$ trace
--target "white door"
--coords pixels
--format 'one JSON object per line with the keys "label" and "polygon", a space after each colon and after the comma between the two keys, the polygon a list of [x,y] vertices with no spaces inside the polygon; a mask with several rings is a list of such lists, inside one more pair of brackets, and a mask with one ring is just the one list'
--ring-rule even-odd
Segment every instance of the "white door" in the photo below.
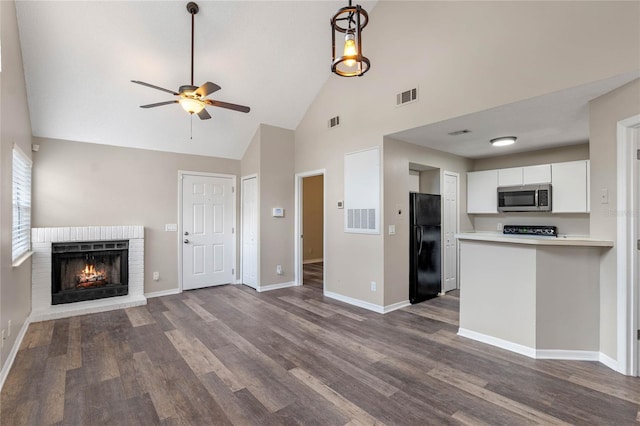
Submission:
{"label": "white door", "polygon": [[234,259],[234,196],[233,178],[193,175],[183,175],[182,184],[182,217],[183,247],[182,280],[184,290],[230,283],[235,282]]}
{"label": "white door", "polygon": [[257,289],[257,266],[258,262],[257,243],[258,208],[257,195],[257,177],[242,179],[242,252],[241,256],[242,264],[242,282],[247,285]]}
{"label": "white door", "polygon": [[443,218],[444,252],[443,285],[443,291],[446,292],[458,288],[457,263],[457,256],[458,252],[457,247],[457,242],[455,235],[458,231],[458,174],[444,171],[444,213]]}

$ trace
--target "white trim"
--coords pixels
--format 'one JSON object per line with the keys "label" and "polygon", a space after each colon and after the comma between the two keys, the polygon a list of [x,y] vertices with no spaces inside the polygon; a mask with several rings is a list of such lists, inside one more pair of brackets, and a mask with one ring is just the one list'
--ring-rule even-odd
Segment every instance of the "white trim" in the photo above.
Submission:
{"label": "white trim", "polygon": [[[230,174],[215,173],[178,170],[178,222],[179,238],[177,239],[178,249],[178,288],[181,293],[183,290],[183,238],[184,233],[183,228],[183,216],[182,212],[183,208],[182,204],[183,200],[183,178],[185,175],[222,178],[227,178],[232,180],[233,192],[232,213],[233,221],[232,225],[235,231],[233,240],[232,253],[234,269],[238,269],[237,258],[236,254],[237,248],[237,242],[238,238],[236,214],[237,196],[238,192],[237,187],[237,176]],[[232,279],[237,281],[238,271]]]}
{"label": "white trim", "polygon": [[[255,289],[259,292],[269,291],[279,289],[297,286],[296,282],[291,281],[289,282],[260,286],[260,285]],[[247,286],[251,288],[253,287],[249,286]]]}
{"label": "white trim", "polygon": [[540,349],[536,351],[536,359],[568,360],[583,361],[600,361],[600,353],[596,351],[572,350],[544,350]]}
{"label": "white trim", "polygon": [[308,264],[319,263],[323,262],[323,259],[321,258],[317,259],[304,260],[302,263],[304,264]]}
{"label": "white trim", "polygon": [[[294,283],[297,285],[303,285],[303,260],[302,245],[300,241],[300,236],[302,233],[302,201],[303,197],[302,190],[302,179],[308,177],[319,176],[323,176],[323,259],[327,259],[327,227],[326,223],[327,219],[326,190],[326,169],[319,169],[311,171],[303,172],[295,174],[294,205],[295,214],[294,215]],[[325,287],[327,262],[324,262],[323,269],[323,288]]]}
{"label": "white trim", "polygon": [[610,368],[615,371],[620,371],[618,362],[605,354],[601,352],[600,351],[598,361],[609,368]]}
{"label": "white trim", "polygon": [[459,328],[458,333],[459,336],[467,338],[487,344],[532,358],[536,358],[536,349],[498,338],[462,328]]}
{"label": "white trim", "polygon": [[[455,289],[460,289],[460,269],[459,240],[455,238],[455,234],[460,233],[460,174],[456,172],[452,172],[447,170],[443,170],[442,175],[443,177],[448,175],[456,177],[456,232],[454,235],[456,250],[455,248],[456,256],[456,285]],[[438,295],[445,295],[447,292],[442,291],[442,287],[444,287],[444,271],[443,269],[441,279],[441,291]],[[441,179],[441,194],[444,194],[444,179]],[[444,264],[444,244],[442,244],[442,252],[443,266]],[[444,240],[444,228],[443,226],[441,238]],[[444,204],[443,202],[442,213],[444,217]]]}
{"label": "white trim", "polygon": [[637,313],[638,309],[637,295],[638,291],[637,260],[635,241],[638,236],[637,231],[639,225],[634,213],[638,204],[637,196],[638,188],[636,181],[638,174],[636,151],[638,142],[634,136],[633,129],[640,127],[640,114],[617,122],[617,201],[617,244],[616,248],[617,272],[617,371],[627,375],[638,375],[637,361],[638,357],[635,332],[638,322]]}
{"label": "white trim", "polygon": [[138,306],[147,305],[147,299],[143,294],[137,295],[130,294],[125,296],[112,297],[95,300],[56,305],[51,306],[47,311],[33,311],[30,316],[31,322],[35,322],[46,321],[70,317],[122,309]]}
{"label": "white trim", "polygon": [[411,304],[408,299],[404,301],[399,302],[389,305],[387,305],[383,307],[383,312],[381,313],[385,314],[393,311],[398,310],[411,305]]}
{"label": "white trim", "polygon": [[244,231],[243,226],[244,190],[244,184],[246,180],[252,179],[256,179],[256,210],[257,214],[256,233],[256,287],[246,284],[248,287],[256,288],[259,286],[260,278],[260,219],[260,192],[259,190],[260,180],[257,173],[256,173],[240,177],[241,182],[240,186],[241,190],[239,205],[240,203],[240,233],[238,234],[238,238],[240,245],[240,262],[239,275],[234,284],[243,284],[244,254],[243,235]]}
{"label": "white trim", "polygon": [[355,306],[369,310],[377,313],[384,314],[384,307],[379,305],[342,295],[335,293],[324,290],[324,296],[346,303]]}
{"label": "white trim", "polygon": [[148,293],[145,293],[145,297],[149,298],[153,298],[172,295],[180,294],[182,292],[179,288],[175,288],[173,289],[165,290],[152,292]]}
{"label": "white trim", "polygon": [[22,342],[26,334],[28,327],[31,322],[30,317],[27,317],[20,330],[17,336],[13,346],[0,372],[0,390],[1,392],[5,382],[12,367]]}
{"label": "white trim", "polygon": [[29,250],[17,258],[12,264],[12,268],[17,268],[21,266],[25,261],[32,257],[32,256],[34,252],[31,250]]}

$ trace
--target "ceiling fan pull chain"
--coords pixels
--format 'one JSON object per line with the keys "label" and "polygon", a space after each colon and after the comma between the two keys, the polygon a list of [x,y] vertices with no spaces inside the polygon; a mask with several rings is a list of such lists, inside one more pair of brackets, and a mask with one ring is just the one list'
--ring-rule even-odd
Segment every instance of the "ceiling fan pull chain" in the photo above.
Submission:
{"label": "ceiling fan pull chain", "polygon": [[193,138],[193,114],[190,114],[190,140],[194,139]]}

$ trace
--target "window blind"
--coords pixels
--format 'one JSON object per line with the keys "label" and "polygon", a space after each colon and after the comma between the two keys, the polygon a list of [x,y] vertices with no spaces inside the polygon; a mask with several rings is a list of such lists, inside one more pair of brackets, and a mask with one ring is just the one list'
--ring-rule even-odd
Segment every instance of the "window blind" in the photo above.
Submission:
{"label": "window blind", "polygon": [[17,147],[13,147],[13,154],[12,180],[13,184],[13,213],[12,236],[12,260],[14,261],[25,253],[30,250],[31,216],[31,189],[32,161]]}

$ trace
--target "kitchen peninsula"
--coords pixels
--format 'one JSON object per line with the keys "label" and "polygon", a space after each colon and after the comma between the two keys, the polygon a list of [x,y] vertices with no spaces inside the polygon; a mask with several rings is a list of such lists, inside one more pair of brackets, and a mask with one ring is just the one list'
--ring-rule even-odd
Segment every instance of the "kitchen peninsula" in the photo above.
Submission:
{"label": "kitchen peninsula", "polygon": [[564,237],[512,236],[493,233],[468,233],[455,235],[460,243],[460,322],[459,335],[490,344],[535,358],[581,359],[598,360],[599,342],[599,306],[600,302],[599,267],[601,254],[613,246],[613,242],[588,238]]}

